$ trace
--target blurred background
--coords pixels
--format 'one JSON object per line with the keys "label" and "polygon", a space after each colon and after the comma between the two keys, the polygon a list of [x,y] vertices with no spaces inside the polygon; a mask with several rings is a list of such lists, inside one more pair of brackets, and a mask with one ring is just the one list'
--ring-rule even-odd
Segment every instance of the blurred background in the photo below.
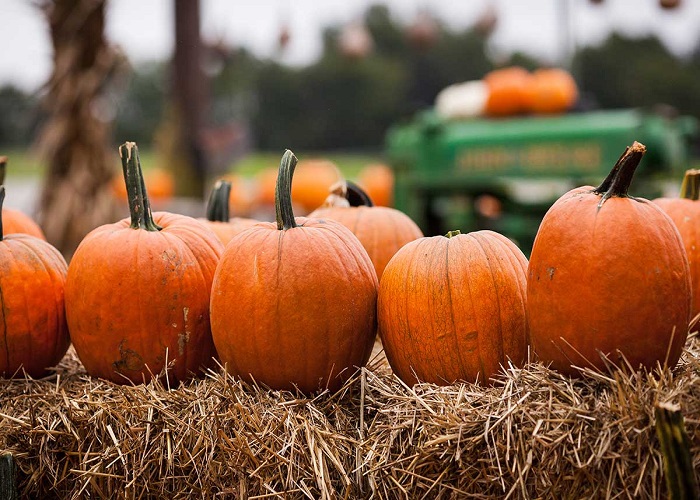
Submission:
{"label": "blurred background", "polygon": [[[395,205],[416,219],[427,235],[458,225],[464,231],[483,226],[510,232],[525,242],[542,213],[535,211],[529,220],[506,217],[520,209],[525,196],[503,183],[490,183],[497,176],[540,180],[545,167],[517,160],[484,176],[485,165],[476,165],[481,180],[471,184],[464,154],[476,132],[455,125],[455,117],[429,115],[441,90],[460,82],[481,82],[493,70],[516,66],[531,72],[552,67],[564,69],[576,82],[576,101],[557,114],[577,117],[601,110],[643,110],[644,115],[625,115],[626,138],[645,133],[661,146],[683,137],[652,161],[673,182],[678,172],[698,164],[694,120],[700,118],[700,2],[688,0],[474,0],[466,3],[443,0],[264,0],[233,2],[225,0],[4,0],[1,6],[6,47],[0,54],[0,155],[7,155],[7,206],[20,208],[37,218],[49,240],[69,255],[89,229],[128,214],[116,147],[128,139],[138,144],[154,209],[167,209],[198,216],[204,214],[204,201],[214,180],[226,176],[233,181],[231,214],[270,218],[270,186],[284,148],[292,149],[301,160],[323,159],[348,179],[359,180],[379,204]],[[614,121],[610,115],[599,115],[598,122],[558,122],[539,139],[531,137],[537,117],[518,111],[516,134],[529,134],[527,141],[560,141],[556,130],[592,128],[582,144],[593,150],[612,133],[599,128]],[[491,149],[468,160],[493,162],[499,136],[478,110],[468,118]],[[313,181],[331,183],[337,173],[313,171],[298,216],[314,208]],[[607,149],[621,153],[627,143],[602,145],[591,175],[608,170]],[[648,113],[663,117],[662,131],[649,132]],[[402,125],[423,124],[399,140]],[[548,176],[570,182],[566,170]],[[436,131],[450,137],[443,145],[434,138]],[[672,127],[678,137],[664,138]],[[455,188],[443,197],[446,184]]]}

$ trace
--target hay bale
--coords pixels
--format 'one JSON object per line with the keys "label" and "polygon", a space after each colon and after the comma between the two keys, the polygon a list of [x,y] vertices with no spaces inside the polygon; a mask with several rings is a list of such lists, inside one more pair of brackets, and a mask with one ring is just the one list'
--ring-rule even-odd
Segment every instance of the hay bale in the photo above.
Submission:
{"label": "hay bale", "polygon": [[53,375],[41,380],[1,380],[0,449],[15,455],[21,497],[100,498],[212,498],[216,497],[251,498],[451,498],[466,495],[487,498],[623,497],[662,498],[665,494],[662,458],[654,427],[654,403],[669,402],[679,405],[684,413],[695,470],[700,470],[700,339],[691,335],[679,366],[673,373],[601,375],[589,371],[584,379],[571,381],[535,362],[522,369],[509,367],[492,387],[463,384],[441,387],[425,384],[409,388],[393,376],[381,352],[336,395],[323,394],[310,398],[288,392],[271,391],[237,381],[219,370],[170,390],[166,379],[140,386],[120,386],[88,377],[71,349]]}

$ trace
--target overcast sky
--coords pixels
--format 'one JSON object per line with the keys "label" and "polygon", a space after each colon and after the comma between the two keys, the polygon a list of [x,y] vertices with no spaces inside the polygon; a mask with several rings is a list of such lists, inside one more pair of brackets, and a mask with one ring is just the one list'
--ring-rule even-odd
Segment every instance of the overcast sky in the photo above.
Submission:
{"label": "overcast sky", "polygon": [[[261,57],[271,56],[275,50],[280,27],[286,18],[292,37],[282,60],[291,64],[308,64],[320,54],[322,27],[359,19],[368,6],[377,3],[387,4],[397,19],[408,22],[423,8],[429,9],[451,29],[461,29],[471,26],[487,7],[494,6],[498,16],[498,25],[489,43],[494,55],[521,50],[555,64],[562,55],[562,5],[568,1],[576,44],[595,44],[603,40],[612,29],[634,36],[654,33],[661,37],[670,49],[681,55],[689,53],[700,42],[700,0],[681,0],[681,7],[672,11],[663,11],[658,6],[658,0],[604,0],[602,5],[594,5],[588,0],[201,0],[203,38],[211,40],[222,39],[248,48]],[[32,0],[0,0],[0,14],[3,20],[3,48],[0,52],[0,84],[13,83],[27,90],[37,89],[48,77],[51,64],[51,48],[45,21]],[[121,46],[133,63],[165,58],[171,53],[173,42],[173,13],[171,0],[110,0],[107,17],[107,34],[110,40]]]}

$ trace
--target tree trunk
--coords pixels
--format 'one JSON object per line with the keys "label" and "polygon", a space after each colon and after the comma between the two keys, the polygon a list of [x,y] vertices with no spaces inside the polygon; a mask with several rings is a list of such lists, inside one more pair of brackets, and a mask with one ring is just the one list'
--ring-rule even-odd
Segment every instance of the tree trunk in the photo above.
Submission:
{"label": "tree trunk", "polygon": [[117,151],[109,148],[109,118],[106,114],[103,93],[120,60],[116,52],[107,43],[104,36],[105,0],[52,0],[42,4],[49,23],[54,53],[54,68],[47,86],[47,93],[44,103],[48,116],[39,140],[39,148],[47,163],[48,170],[43,187],[38,218],[48,240],[69,258],[83,237],[95,227],[115,220],[118,216],[114,197],[111,192],[110,182],[119,165]]}

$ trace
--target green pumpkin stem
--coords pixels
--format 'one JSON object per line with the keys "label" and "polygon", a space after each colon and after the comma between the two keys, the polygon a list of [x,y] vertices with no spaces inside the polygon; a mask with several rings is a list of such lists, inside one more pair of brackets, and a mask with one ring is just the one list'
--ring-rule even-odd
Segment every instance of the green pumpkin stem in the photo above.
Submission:
{"label": "green pumpkin stem", "polygon": [[6,175],[6,164],[7,166],[8,157],[6,156],[0,156],[0,184],[4,184],[5,177]]}
{"label": "green pumpkin stem", "polygon": [[291,150],[285,150],[284,154],[281,160],[276,184],[275,195],[276,220],[278,230],[285,230],[293,228],[297,226],[292,208],[291,190],[293,174],[297,163],[297,159]]}
{"label": "green pumpkin stem", "polygon": [[461,234],[461,231],[459,230],[450,230],[444,237],[451,238]]}
{"label": "green pumpkin stem", "polygon": [[119,150],[125,182],[127,190],[127,195],[130,209],[131,221],[130,227],[134,229],[143,229],[149,231],[158,231],[162,229],[153,219],[149,200],[143,178],[143,174],[137,147],[134,142],[127,142],[120,146]]}
{"label": "green pumpkin stem", "polygon": [[215,184],[210,194],[207,207],[207,220],[214,222],[229,222],[230,217],[229,212],[229,199],[232,185],[230,181],[222,180],[218,180]]}
{"label": "green pumpkin stem", "polygon": [[635,172],[640,162],[646,151],[646,146],[636,141],[632,145],[628,147],[616,163],[609,174],[597,189],[593,191],[596,194],[601,194],[602,198],[599,204],[599,208],[608,199],[612,197],[627,197],[629,188]]}
{"label": "green pumpkin stem", "polygon": [[696,169],[691,169],[686,171],[682,183],[680,193],[680,198],[696,201],[700,198],[700,170]]}
{"label": "green pumpkin stem", "polygon": [[373,208],[374,204],[369,195],[357,184],[353,182],[348,180],[346,183],[347,190],[346,193],[346,197],[351,207],[365,206]]}
{"label": "green pumpkin stem", "polygon": [[2,215],[1,215],[5,197],[6,192],[5,191],[5,187],[4,185],[0,185],[0,241],[3,241],[4,231],[2,220]]}

